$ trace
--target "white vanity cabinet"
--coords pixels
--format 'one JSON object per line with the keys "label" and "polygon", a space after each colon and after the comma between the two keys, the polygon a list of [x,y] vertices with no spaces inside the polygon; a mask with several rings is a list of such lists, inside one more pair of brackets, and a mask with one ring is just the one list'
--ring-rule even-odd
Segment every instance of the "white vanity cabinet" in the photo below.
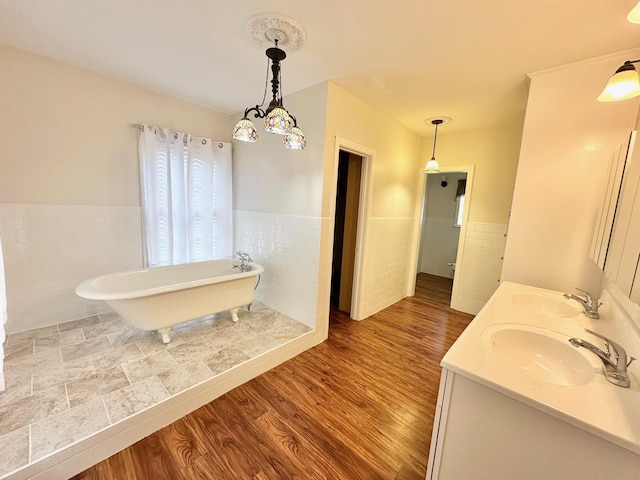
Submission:
{"label": "white vanity cabinet", "polygon": [[[531,371],[538,367],[561,370],[565,366],[553,363],[562,353],[548,354],[528,345],[517,345],[508,352],[532,352],[531,365],[521,358],[511,361],[496,354],[491,333],[503,329],[537,332],[560,340],[560,350],[570,337],[579,337],[604,347],[584,329],[590,329],[620,342],[631,356],[640,357],[640,342],[635,325],[621,321],[618,314],[610,310],[615,302],[611,297],[602,297],[606,302],[600,320],[591,320],[583,315],[577,303],[563,300],[562,293],[504,282],[487,304],[444,357],[427,470],[427,480],[640,480],[640,388],[637,365],[630,366],[631,388],[622,388],[605,381],[599,358],[584,349],[568,350],[570,354],[579,353],[589,362],[580,375],[553,375],[545,378],[544,373]],[[574,304],[575,314],[570,309]]]}
{"label": "white vanity cabinet", "polygon": [[427,480],[627,480],[638,480],[640,476],[640,456],[624,448],[465,377],[443,369],[427,471]]}

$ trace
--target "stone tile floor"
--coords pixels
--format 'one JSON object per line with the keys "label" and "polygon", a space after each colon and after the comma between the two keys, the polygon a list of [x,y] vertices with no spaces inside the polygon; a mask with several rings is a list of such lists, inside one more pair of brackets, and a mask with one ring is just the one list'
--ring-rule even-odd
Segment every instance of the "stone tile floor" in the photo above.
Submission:
{"label": "stone tile floor", "polygon": [[256,302],[250,311],[241,308],[238,323],[232,323],[229,311],[177,325],[171,332],[171,343],[165,346],[156,332],[146,332],[125,325],[116,313],[108,313],[10,335],[5,342],[5,370],[6,390],[0,395],[0,477],[139,412],[248,360],[298,337],[312,329]]}

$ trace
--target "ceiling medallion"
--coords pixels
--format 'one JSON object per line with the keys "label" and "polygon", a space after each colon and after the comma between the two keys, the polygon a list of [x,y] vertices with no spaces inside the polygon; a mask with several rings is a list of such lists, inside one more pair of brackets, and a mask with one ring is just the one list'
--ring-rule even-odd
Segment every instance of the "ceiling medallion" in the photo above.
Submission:
{"label": "ceiling medallion", "polygon": [[272,13],[257,13],[250,17],[246,24],[246,29],[252,41],[257,45],[263,47],[268,47],[273,46],[276,40],[278,47],[288,52],[292,52],[302,47],[306,40],[306,33],[303,27],[294,20],[289,17],[283,15]]}

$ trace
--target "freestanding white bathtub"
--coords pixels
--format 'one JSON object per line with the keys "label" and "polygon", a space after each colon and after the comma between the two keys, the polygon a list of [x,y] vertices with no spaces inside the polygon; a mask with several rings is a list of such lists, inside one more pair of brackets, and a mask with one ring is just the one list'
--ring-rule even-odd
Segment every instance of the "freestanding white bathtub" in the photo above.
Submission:
{"label": "freestanding white bathtub", "polygon": [[256,277],[263,272],[263,267],[254,263],[246,263],[250,271],[240,271],[240,262],[233,259],[219,259],[215,260],[113,273],[86,280],[77,286],[75,291],[78,296],[89,299],[102,300],[132,326],[144,330],[158,330],[164,343],[170,343],[169,332],[172,326],[193,319],[227,310],[231,311],[233,322],[238,321],[237,312],[240,307],[251,304],[256,283]]}

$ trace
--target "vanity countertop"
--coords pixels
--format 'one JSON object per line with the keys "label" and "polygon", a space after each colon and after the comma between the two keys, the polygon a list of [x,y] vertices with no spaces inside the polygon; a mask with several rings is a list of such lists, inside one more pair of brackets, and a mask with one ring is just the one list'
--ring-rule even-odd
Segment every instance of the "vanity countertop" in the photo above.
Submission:
{"label": "vanity countertop", "polygon": [[[441,365],[445,368],[594,434],[640,455],[640,360],[631,364],[627,370],[631,379],[631,388],[618,387],[607,381],[602,370],[602,363],[597,356],[583,348],[574,348],[583,358],[578,358],[581,368],[568,384],[541,379],[525,367],[514,366],[505,351],[510,355],[514,344],[530,337],[523,336],[510,343],[502,339],[498,342],[503,350],[496,350],[494,332],[507,329],[541,333],[559,343],[550,342],[548,346],[558,348],[558,355],[551,354],[560,369],[568,367],[562,364],[565,352],[576,358],[572,351],[565,351],[564,341],[571,348],[568,339],[574,336],[586,340],[604,350],[604,342],[584,330],[589,329],[607,337],[623,346],[628,356],[640,358],[640,338],[636,329],[617,308],[614,298],[605,290],[601,299],[600,320],[589,319],[583,314],[581,305],[576,301],[563,298],[563,293],[504,281],[485,306],[444,356]],[[533,368],[543,373],[532,357]],[[530,344],[526,348],[527,352],[536,352]],[[541,369],[547,368],[542,360]]]}

